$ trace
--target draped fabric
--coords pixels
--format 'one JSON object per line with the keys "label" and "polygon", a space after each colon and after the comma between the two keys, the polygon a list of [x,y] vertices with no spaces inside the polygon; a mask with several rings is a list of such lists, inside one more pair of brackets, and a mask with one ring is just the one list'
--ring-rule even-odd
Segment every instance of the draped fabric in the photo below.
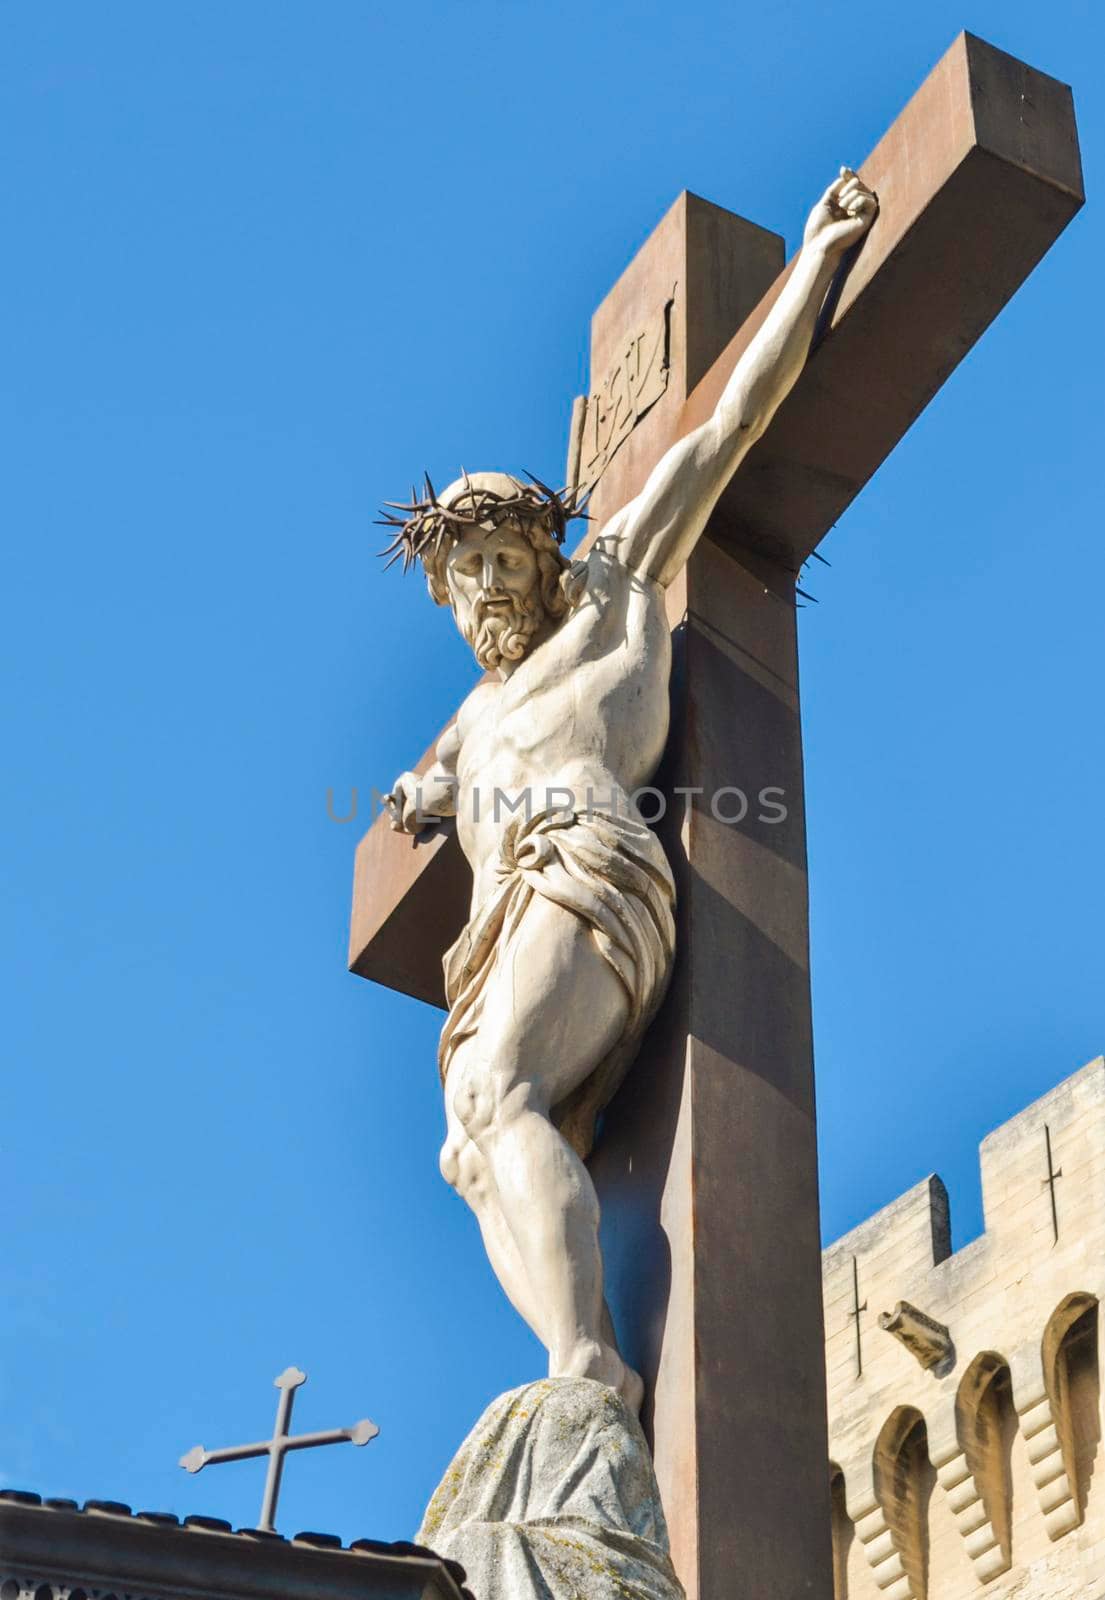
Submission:
{"label": "draped fabric", "polygon": [[478,1031],[485,1000],[517,937],[535,894],[563,907],[586,923],[597,947],[623,984],[630,1007],[622,1037],[586,1080],[552,1110],[555,1124],[582,1158],[591,1152],[597,1117],[619,1085],[664,994],[674,957],[674,881],[660,842],[643,821],[627,816],[547,810],[527,819],[515,817],[502,836],[496,885],[444,958],[446,996],[450,1009],[439,1043],[439,1067],[443,1085],[457,1047]]}
{"label": "draped fabric", "polygon": [[555,1378],[525,1385],[494,1400],[463,1443],[430,1502],[415,1541],[464,1566],[467,1588],[484,1600],[686,1600],[670,1560],[669,1537],[650,1453],[639,1423],[614,1388],[590,1379]]}

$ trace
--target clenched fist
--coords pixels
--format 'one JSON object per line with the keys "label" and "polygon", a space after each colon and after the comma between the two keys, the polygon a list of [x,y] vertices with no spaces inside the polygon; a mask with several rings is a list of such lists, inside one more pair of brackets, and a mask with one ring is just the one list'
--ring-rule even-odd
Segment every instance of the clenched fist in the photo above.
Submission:
{"label": "clenched fist", "polygon": [[399,775],[393,783],[390,793],[383,797],[388,810],[392,830],[417,833],[425,827],[427,819],[419,812],[423,779],[413,772],[408,771]]}
{"label": "clenched fist", "polygon": [[877,197],[850,168],[842,167],[839,176],[828,188],[811,213],[805,228],[803,246],[820,249],[828,258],[838,257],[863,236],[873,222],[878,210]]}
{"label": "clenched fist", "polygon": [[383,797],[389,816],[390,825],[393,830],[417,834],[429,826],[439,823],[443,817],[455,814],[456,792],[456,775],[443,771],[438,767],[422,775],[409,771],[400,774],[395,781],[389,794]]}

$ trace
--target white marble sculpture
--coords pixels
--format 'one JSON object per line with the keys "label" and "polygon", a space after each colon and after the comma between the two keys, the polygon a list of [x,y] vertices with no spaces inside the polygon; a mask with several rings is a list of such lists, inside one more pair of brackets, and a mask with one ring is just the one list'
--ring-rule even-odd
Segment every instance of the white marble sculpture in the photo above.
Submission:
{"label": "white marble sculpture", "polygon": [[670,645],[662,591],[686,562],[722,490],[795,382],[805,360],[819,311],[842,254],[862,236],[875,216],[876,198],[845,168],[811,213],[799,258],[771,312],[741,358],[710,420],[675,444],[655,467],[640,494],[603,525],[585,560],[569,564],[559,548],[572,506],[540,486],[495,473],[465,475],[444,492],[396,509],[394,551],[422,561],[434,601],[451,606],[458,627],[488,674],[469,696],[437,748],[437,765],[422,777],[406,771],[395,782],[390,800],[394,826],[416,833],[431,819],[453,814],[474,881],[469,924],[445,960],[449,1011],[439,1052],[448,1127],[440,1168],[476,1213],[490,1262],[510,1300],[548,1350],[550,1376],[595,1379],[617,1388],[632,1409],[641,1401],[641,1381],[619,1355],[604,1301],[596,1195],[585,1165],[597,1115],[620,1082],[664,993],[672,965],[674,884],[663,850],[630,799],[653,775],[667,736]]}

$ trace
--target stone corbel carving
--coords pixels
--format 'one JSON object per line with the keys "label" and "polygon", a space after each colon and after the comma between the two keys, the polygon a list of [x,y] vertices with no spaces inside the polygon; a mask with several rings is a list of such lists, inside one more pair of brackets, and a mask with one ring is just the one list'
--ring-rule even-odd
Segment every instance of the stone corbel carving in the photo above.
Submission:
{"label": "stone corbel carving", "polygon": [[946,1372],[954,1362],[954,1346],[948,1327],[930,1317],[908,1302],[900,1301],[892,1312],[883,1312],[878,1319],[879,1327],[895,1336],[926,1370],[934,1370],[943,1367]]}

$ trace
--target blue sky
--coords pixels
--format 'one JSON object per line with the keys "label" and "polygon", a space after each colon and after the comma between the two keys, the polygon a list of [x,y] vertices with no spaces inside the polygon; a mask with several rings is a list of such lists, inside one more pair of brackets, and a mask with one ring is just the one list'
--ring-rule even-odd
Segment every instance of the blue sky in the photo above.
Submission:
{"label": "blue sky", "polygon": [[950,1184],[958,1244],[980,1227],[975,1148],[984,1133],[1104,1048],[1100,502],[1103,228],[1094,206],[1103,116],[1100,12],[1090,4],[812,4],[452,5],[7,2],[0,12],[0,187],[7,233],[0,331],[6,781],[1,788],[5,1067],[0,1150],[8,1191],[0,1280],[0,1475],[39,1492],[254,1520],[263,1471],[253,1464],[184,1477],[178,1454],[265,1433],[284,1365],[306,1367],[297,1420],[312,1429],[373,1416],[383,1433],[365,1452],[321,1451],[289,1464],[281,1527],[407,1537],[452,1450],[490,1396],[540,1371],[539,1351],[499,1298],[469,1216],[436,1174],[442,1117],[433,1056],[440,1014],[346,975],[343,962],[356,825],[329,821],[325,793],[384,786],[434,735],[476,670],[419,582],[380,572],[374,508],[424,469],[446,482],[460,463],[561,473],[570,400],[584,386],[589,313],[684,186],[798,240],[808,207],[842,162],[859,162],[963,25],[1075,86],[1090,202],[830,537],[802,629],[824,1233],[830,1240],[935,1168]]}

